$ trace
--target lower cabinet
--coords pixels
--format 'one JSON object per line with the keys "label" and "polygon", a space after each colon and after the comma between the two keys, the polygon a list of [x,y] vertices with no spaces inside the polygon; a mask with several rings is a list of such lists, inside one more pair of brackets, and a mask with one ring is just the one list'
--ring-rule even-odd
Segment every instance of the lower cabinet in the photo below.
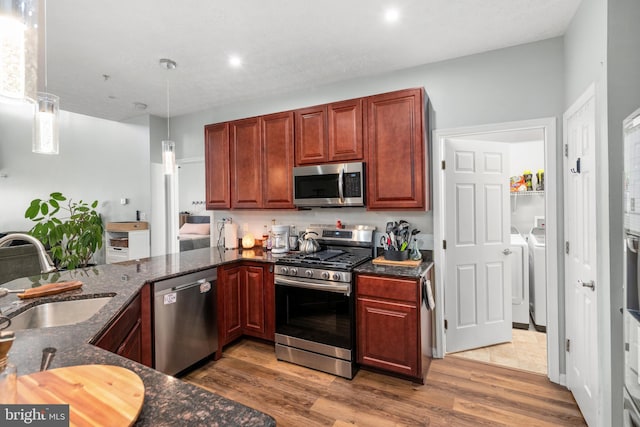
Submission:
{"label": "lower cabinet", "polygon": [[273,266],[259,263],[244,263],[218,268],[218,314],[219,346],[215,357],[220,358],[223,346],[243,335],[247,335],[267,340],[274,341],[275,325],[274,286],[273,279]]}
{"label": "lower cabinet", "polygon": [[145,285],[137,296],[124,309],[109,326],[105,332],[95,341],[95,345],[99,347],[150,367],[152,367],[150,313],[148,307],[150,307],[150,289],[149,285]]}
{"label": "lower cabinet", "polygon": [[360,365],[395,373],[419,382],[424,383],[422,352],[421,328],[425,329],[430,337],[431,325],[430,316],[426,315],[421,318],[421,288],[419,279],[403,279],[379,276],[358,275],[356,281],[356,290],[357,360]]}

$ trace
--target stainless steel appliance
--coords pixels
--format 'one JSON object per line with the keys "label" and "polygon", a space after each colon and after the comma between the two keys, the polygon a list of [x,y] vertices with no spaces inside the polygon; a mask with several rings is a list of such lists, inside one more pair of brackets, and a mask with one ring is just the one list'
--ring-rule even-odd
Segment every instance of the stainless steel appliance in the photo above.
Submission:
{"label": "stainless steel appliance", "polygon": [[289,237],[290,227],[287,225],[273,225],[272,230],[274,242],[273,243],[272,251],[274,254],[279,253],[277,254],[285,253],[289,251]]}
{"label": "stainless steel appliance", "polygon": [[640,426],[640,297],[640,280],[638,254],[640,235],[640,108],[623,121],[624,147],[624,217],[625,237],[626,241],[624,263],[625,309],[623,314],[624,336],[624,382],[625,386],[624,395],[624,426]]}
{"label": "stainless steel appliance", "polygon": [[216,313],[216,291],[217,269],[209,269],[161,281],[154,283],[154,335],[155,369],[170,375],[178,374],[215,352],[218,344]]}
{"label": "stainless steel appliance", "polygon": [[352,269],[372,258],[374,247],[373,240],[375,227],[357,226],[340,229],[330,226],[316,226],[309,227],[306,231],[316,233],[322,250],[314,253],[291,253],[277,260],[275,265],[276,311],[276,357],[280,359],[351,379],[355,373],[355,296],[353,290],[354,283]]}
{"label": "stainless steel appliance", "polygon": [[297,167],[293,168],[294,194],[294,205],[304,207],[326,207],[365,206],[365,164],[361,162],[356,163],[324,164],[320,165]]}

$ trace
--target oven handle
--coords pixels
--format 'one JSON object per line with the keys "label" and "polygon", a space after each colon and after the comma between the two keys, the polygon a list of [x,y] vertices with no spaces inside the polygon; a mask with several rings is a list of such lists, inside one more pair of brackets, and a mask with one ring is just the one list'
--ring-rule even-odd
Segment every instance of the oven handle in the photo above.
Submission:
{"label": "oven handle", "polygon": [[319,284],[311,282],[306,281],[303,279],[291,279],[284,277],[279,277],[275,279],[275,284],[279,285],[309,289],[339,293],[349,296],[351,291],[349,283],[341,284],[333,282],[332,284]]}

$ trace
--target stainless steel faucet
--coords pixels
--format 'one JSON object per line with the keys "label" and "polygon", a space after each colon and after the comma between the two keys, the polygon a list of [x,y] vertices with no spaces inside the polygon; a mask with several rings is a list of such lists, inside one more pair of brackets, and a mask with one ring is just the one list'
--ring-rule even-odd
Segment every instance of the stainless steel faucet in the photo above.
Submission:
{"label": "stainless steel faucet", "polygon": [[33,244],[37,248],[38,257],[41,268],[41,273],[49,273],[57,270],[54,264],[42,243],[34,237],[30,235],[22,233],[12,233],[0,238],[0,248],[15,240],[19,240],[26,241]]}

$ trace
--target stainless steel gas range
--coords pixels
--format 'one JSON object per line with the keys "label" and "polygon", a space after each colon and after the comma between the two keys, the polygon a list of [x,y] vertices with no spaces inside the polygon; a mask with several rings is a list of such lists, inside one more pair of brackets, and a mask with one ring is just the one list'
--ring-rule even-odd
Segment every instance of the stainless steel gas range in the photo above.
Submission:
{"label": "stainless steel gas range", "polygon": [[320,245],[320,250],[311,254],[291,253],[277,259],[275,267],[276,308],[276,356],[280,359],[351,379],[355,373],[355,305],[353,268],[373,258],[375,226],[354,226],[339,229],[331,226],[314,225],[306,229],[307,233],[316,233],[316,239]]}

